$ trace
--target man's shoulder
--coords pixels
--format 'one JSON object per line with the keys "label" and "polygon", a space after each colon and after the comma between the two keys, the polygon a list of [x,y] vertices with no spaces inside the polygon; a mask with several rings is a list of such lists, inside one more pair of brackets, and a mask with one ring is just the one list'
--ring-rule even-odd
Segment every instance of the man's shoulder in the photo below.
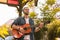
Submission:
{"label": "man's shoulder", "polygon": [[23,17],[17,17],[19,18],[15,18],[17,19],[21,19]]}
{"label": "man's shoulder", "polygon": [[31,18],[28,18],[33,21],[35,21]]}
{"label": "man's shoulder", "polygon": [[14,20],[21,20],[22,18],[23,17],[18,17]]}

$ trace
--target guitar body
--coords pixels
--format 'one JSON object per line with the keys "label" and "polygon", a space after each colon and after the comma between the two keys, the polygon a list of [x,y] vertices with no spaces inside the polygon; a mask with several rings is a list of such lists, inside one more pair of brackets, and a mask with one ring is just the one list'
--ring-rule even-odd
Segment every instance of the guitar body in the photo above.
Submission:
{"label": "guitar body", "polygon": [[16,38],[20,38],[25,34],[29,34],[31,32],[31,28],[29,24],[25,24],[19,27],[22,28],[26,31],[24,33],[20,32],[20,29],[19,31],[15,29],[12,29],[12,35]]}
{"label": "guitar body", "polygon": [[13,29],[12,32],[13,37],[18,38],[22,37],[24,35],[22,33],[17,31],[18,30]]}
{"label": "guitar body", "polygon": [[23,29],[25,30],[24,34],[29,34],[31,32],[31,28],[29,24],[25,24],[24,26],[23,24]]}

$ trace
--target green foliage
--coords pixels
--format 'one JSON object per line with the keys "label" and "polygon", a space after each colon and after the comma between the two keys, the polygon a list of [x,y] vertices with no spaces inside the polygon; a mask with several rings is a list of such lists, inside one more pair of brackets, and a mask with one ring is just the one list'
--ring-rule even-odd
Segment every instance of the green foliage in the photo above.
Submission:
{"label": "green foliage", "polygon": [[60,27],[58,27],[57,30],[57,36],[60,37]]}
{"label": "green foliage", "polygon": [[54,21],[47,25],[48,31],[48,39],[51,40],[55,40],[56,37],[60,37],[60,20],[56,19]]}
{"label": "green foliage", "polygon": [[[44,15],[43,21],[44,21],[45,24],[45,26],[47,25],[48,30],[47,31],[48,31],[48,38],[49,40],[55,40],[55,37],[59,37],[60,36],[60,22],[59,22],[60,20],[55,20],[54,16],[56,13],[60,11],[60,8],[59,7],[52,9],[52,5],[55,4],[55,2],[56,0],[47,0],[45,6],[43,7],[42,11]],[[49,24],[48,23],[49,23]],[[48,25],[47,24],[48,24]]]}
{"label": "green foliage", "polygon": [[34,19],[36,16],[35,12],[31,12],[29,16]]}
{"label": "green foliage", "polygon": [[43,39],[44,34],[44,30],[43,29],[39,29],[41,30],[35,33],[35,40],[39,40]]}
{"label": "green foliage", "polygon": [[44,12],[49,9],[48,5],[46,5],[43,9]]}
{"label": "green foliage", "polygon": [[60,8],[57,8],[53,9],[51,13],[53,17],[58,11],[59,13],[60,9]]}
{"label": "green foliage", "polygon": [[49,5],[51,5],[55,4],[55,1],[57,0],[47,0],[47,2],[45,2]]}
{"label": "green foliage", "polygon": [[8,34],[9,36],[8,30],[6,24],[5,24],[1,26],[0,29],[0,37],[5,38]]}
{"label": "green foliage", "polygon": [[54,4],[56,0],[48,0],[46,1],[47,5],[46,3],[45,7],[43,7],[42,11],[44,15],[44,19],[43,17],[44,21],[44,22],[49,21],[51,21],[55,19],[54,16],[59,10],[60,12],[60,8],[55,8],[53,9],[51,8],[53,4]]}

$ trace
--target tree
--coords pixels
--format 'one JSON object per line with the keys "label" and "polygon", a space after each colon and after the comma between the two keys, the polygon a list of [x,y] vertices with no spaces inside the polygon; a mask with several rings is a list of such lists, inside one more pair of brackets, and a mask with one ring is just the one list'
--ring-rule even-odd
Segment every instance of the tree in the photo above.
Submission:
{"label": "tree", "polygon": [[19,9],[18,7],[19,15],[20,17],[22,14],[22,9],[25,4],[26,6],[27,1],[28,2],[34,1],[35,6],[37,6],[37,4],[38,0],[18,0],[19,4]]}
{"label": "tree", "polygon": [[29,1],[27,1],[23,3],[24,0],[18,0],[19,4],[18,13],[19,11],[19,16],[23,15],[22,14],[22,10],[23,6]]}
{"label": "tree", "polygon": [[[60,12],[60,8],[59,7],[55,8],[51,7],[55,4],[56,0],[47,0],[45,5],[44,6],[42,10],[44,16],[43,20],[45,24],[44,26],[45,26],[50,23],[54,21],[55,20],[54,16],[59,10]],[[53,27],[50,26],[50,29],[47,30],[48,32],[47,36],[48,34],[48,40],[54,40],[56,36],[56,31],[55,33],[56,30],[54,29],[58,28],[54,25],[56,27],[51,26]],[[49,30],[50,30],[50,31],[49,32]]]}
{"label": "tree", "polygon": [[42,10],[44,16],[43,20],[44,19],[45,24],[48,22],[53,20],[54,19],[54,15],[59,11],[60,11],[60,8],[58,7],[53,9],[52,6],[55,4],[56,0],[47,0],[45,5],[42,6],[44,6]]}
{"label": "tree", "polygon": [[35,6],[37,6],[38,0],[35,0]]}
{"label": "tree", "polygon": [[22,9],[24,5],[26,5],[27,2],[30,2],[34,0],[18,0],[19,4],[18,13],[19,11],[19,16],[23,15],[22,14]]}

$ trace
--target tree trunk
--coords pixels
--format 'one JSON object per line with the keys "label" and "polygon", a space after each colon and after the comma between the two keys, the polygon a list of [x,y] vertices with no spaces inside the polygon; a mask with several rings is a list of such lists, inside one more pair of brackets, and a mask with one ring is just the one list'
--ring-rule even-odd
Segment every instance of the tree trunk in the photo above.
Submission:
{"label": "tree trunk", "polygon": [[18,13],[19,11],[19,16],[23,15],[22,14],[22,0],[18,0],[19,4]]}
{"label": "tree trunk", "polygon": [[25,4],[29,1],[27,1],[24,3],[21,2],[24,0],[18,0],[19,4],[18,13],[19,11],[19,16],[22,16],[22,9],[24,5],[27,5]]}
{"label": "tree trunk", "polygon": [[38,0],[34,0],[35,2],[35,6],[37,6]]}

